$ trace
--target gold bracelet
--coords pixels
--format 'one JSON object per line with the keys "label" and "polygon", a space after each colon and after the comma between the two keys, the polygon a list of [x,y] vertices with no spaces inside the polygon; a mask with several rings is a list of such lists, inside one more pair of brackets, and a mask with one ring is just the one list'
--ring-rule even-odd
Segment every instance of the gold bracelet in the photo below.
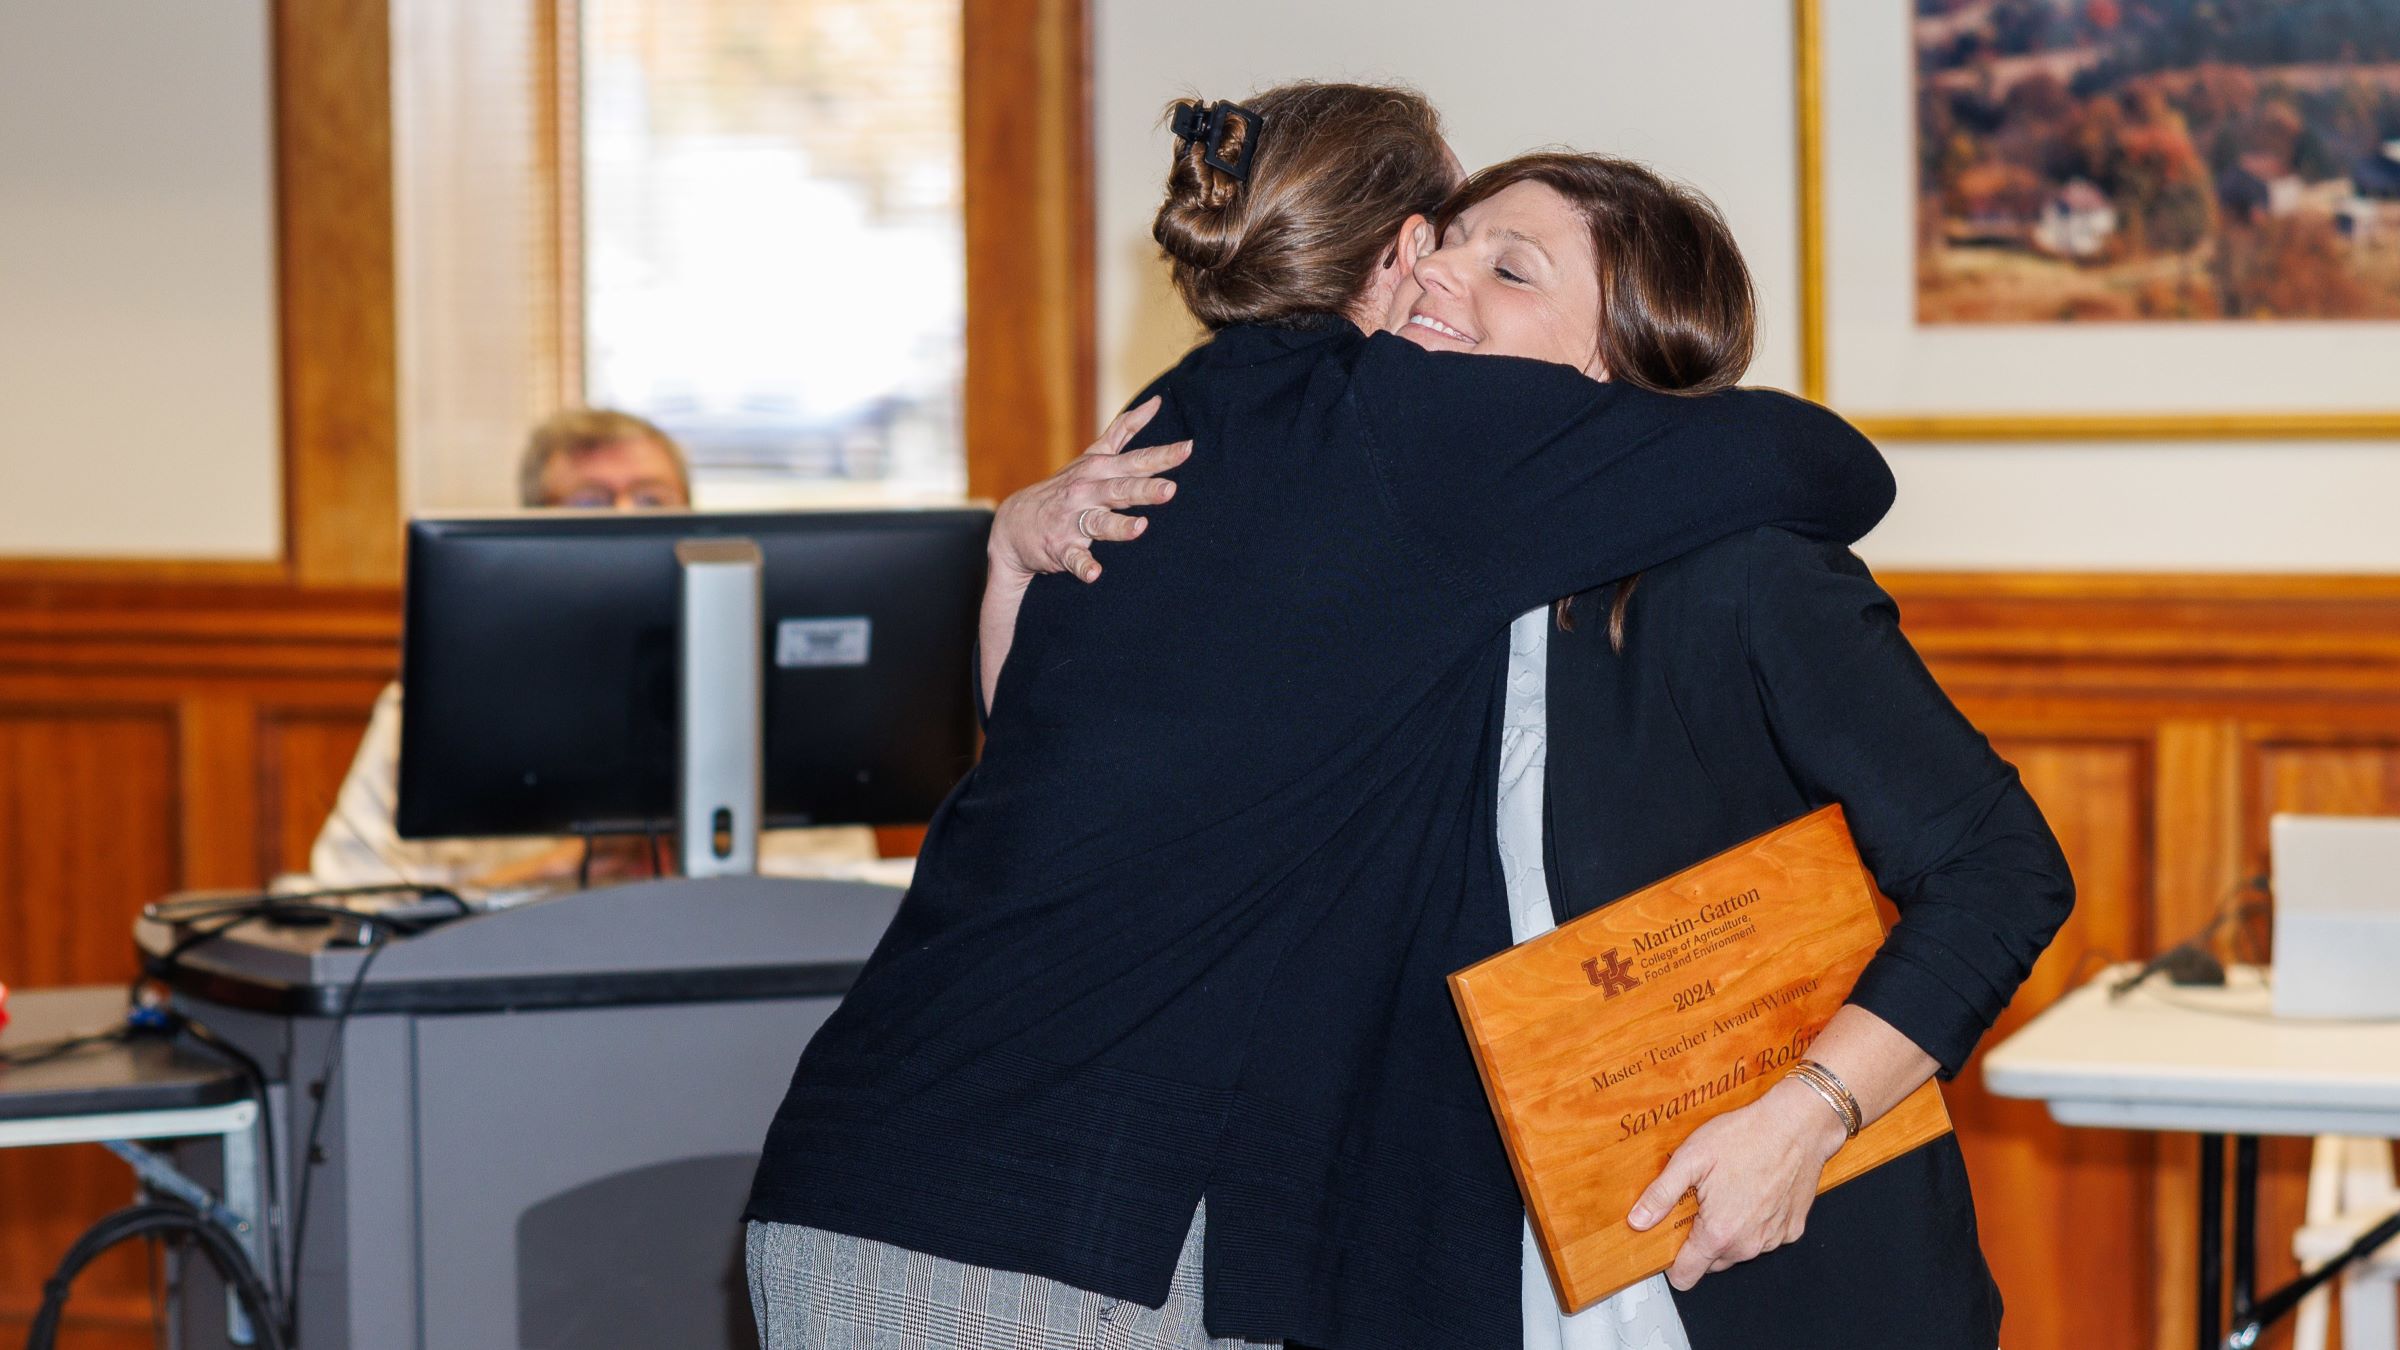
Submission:
{"label": "gold bracelet", "polygon": [[1845,1140],[1853,1136],[1849,1118],[1838,1098],[1831,1089],[1812,1076],[1793,1069],[1786,1077],[1803,1083],[1817,1093],[1826,1104],[1835,1114],[1845,1131]]}
{"label": "gold bracelet", "polygon": [[1793,1066],[1788,1075],[1802,1080],[1821,1095],[1841,1119],[1847,1139],[1855,1138],[1863,1127],[1863,1112],[1853,1095],[1839,1077],[1819,1062],[1812,1060],[1801,1060]]}
{"label": "gold bracelet", "polygon": [[1829,1067],[1814,1059],[1806,1059],[1800,1062],[1831,1086],[1839,1096],[1845,1107],[1847,1116],[1852,1123],[1853,1135],[1865,1125],[1863,1109],[1841,1078]]}
{"label": "gold bracelet", "polygon": [[1863,1109],[1841,1078],[1832,1070],[1821,1062],[1812,1059],[1800,1061],[1812,1079],[1823,1084],[1832,1091],[1844,1116],[1848,1137],[1855,1137],[1865,1124]]}

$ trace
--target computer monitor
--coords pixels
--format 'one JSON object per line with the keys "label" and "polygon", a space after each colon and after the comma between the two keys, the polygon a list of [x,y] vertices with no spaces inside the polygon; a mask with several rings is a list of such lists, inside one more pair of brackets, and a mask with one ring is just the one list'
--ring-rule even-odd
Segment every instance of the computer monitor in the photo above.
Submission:
{"label": "computer monitor", "polygon": [[748,538],[760,549],[764,725],[761,789],[765,827],[926,821],[972,760],[975,741],[971,663],[991,513],[978,509],[724,514],[543,512],[412,521],[409,526],[397,833],[410,838],[671,830],[675,824],[678,770],[679,541]]}

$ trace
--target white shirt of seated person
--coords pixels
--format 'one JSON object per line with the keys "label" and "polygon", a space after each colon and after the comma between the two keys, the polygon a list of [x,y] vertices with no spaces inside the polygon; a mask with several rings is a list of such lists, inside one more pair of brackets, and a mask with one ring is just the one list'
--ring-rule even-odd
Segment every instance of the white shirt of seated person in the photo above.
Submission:
{"label": "white shirt of seated person", "polygon": [[[331,887],[396,884],[464,886],[574,880],[581,841],[571,837],[402,839],[395,831],[402,689],[396,682],[384,688],[332,812],[318,834],[310,853],[310,873],[316,884]],[[873,831],[866,826],[764,831],[760,841],[760,872],[770,875],[805,875],[836,865],[870,861],[878,855]],[[661,840],[662,851],[671,851],[672,841]]]}

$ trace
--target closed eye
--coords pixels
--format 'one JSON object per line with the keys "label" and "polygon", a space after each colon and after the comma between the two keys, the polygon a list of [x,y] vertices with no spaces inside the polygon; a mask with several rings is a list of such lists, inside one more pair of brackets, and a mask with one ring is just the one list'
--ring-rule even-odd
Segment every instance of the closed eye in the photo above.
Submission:
{"label": "closed eye", "polygon": [[1504,266],[1495,265],[1494,271],[1503,280],[1513,284],[1526,284],[1525,278],[1517,275]]}

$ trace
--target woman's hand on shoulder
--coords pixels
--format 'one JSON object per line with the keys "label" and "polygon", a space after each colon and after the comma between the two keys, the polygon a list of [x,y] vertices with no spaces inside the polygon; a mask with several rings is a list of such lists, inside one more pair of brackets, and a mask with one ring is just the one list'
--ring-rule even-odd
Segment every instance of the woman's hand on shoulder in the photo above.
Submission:
{"label": "woman's hand on shoulder", "polygon": [[1699,1213],[1667,1275],[1676,1290],[1691,1290],[1702,1278],[1800,1238],[1825,1165],[1846,1140],[1843,1124],[1821,1097],[1800,1081],[1784,1080],[1754,1102],[1704,1123],[1679,1147],[1628,1216],[1632,1227],[1646,1231],[1662,1221],[1686,1192],[1698,1192]]}
{"label": "woman's hand on shoulder", "polygon": [[995,576],[1009,574],[1022,579],[1049,572],[1069,572],[1087,583],[1096,580],[1102,569],[1090,550],[1096,540],[1121,542],[1135,539],[1146,529],[1146,519],[1119,513],[1126,507],[1161,505],[1175,494],[1174,482],[1156,477],[1186,461],[1193,444],[1188,440],[1126,453],[1123,448],[1157,413],[1162,400],[1155,396],[1119,415],[1087,450],[1051,477],[1009,496],[997,510],[988,549]]}

